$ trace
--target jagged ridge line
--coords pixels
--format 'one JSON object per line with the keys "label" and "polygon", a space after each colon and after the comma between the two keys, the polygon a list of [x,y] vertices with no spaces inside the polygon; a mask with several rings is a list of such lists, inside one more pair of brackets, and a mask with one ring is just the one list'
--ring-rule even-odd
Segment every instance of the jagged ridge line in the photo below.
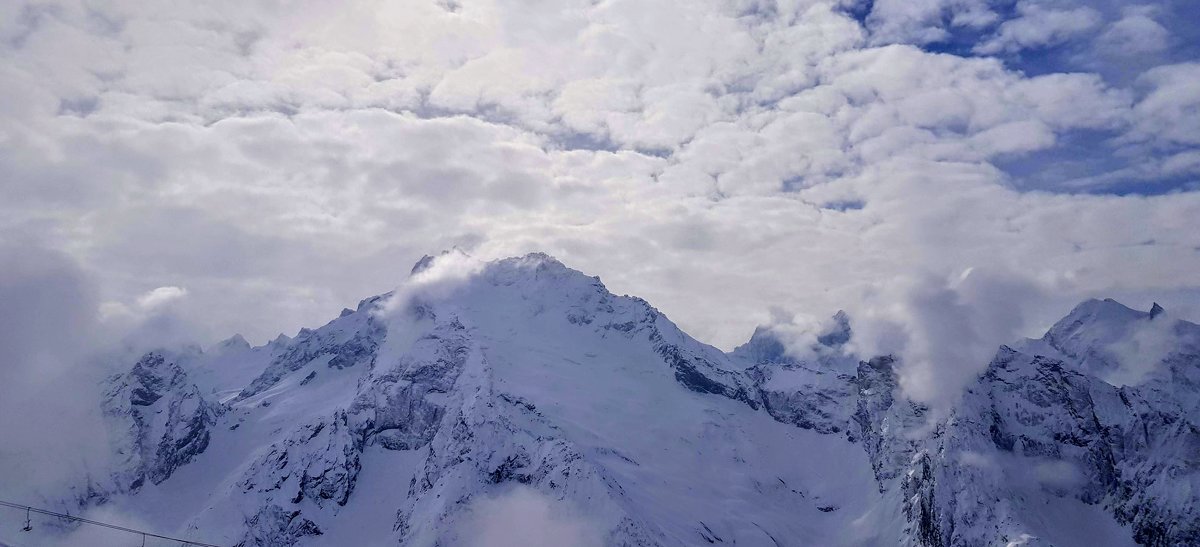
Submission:
{"label": "jagged ridge line", "polygon": [[8,507],[70,520],[80,522],[86,524],[94,525],[149,537],[171,540],[180,542],[185,545],[192,545],[202,547],[223,547],[218,545],[178,538],[168,536],[88,519],[21,504],[0,500],[0,506]]}

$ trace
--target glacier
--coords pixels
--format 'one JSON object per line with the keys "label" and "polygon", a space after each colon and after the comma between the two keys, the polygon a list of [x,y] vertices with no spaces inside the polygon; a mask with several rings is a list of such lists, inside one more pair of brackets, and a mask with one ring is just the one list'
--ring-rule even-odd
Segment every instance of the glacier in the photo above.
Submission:
{"label": "glacier", "polygon": [[[364,300],[325,325],[254,348],[238,335],[209,349],[166,347],[143,353],[98,387],[113,454],[78,487],[33,501],[74,513],[116,509],[163,533],[230,546],[463,545],[580,545],[613,546],[742,545],[1075,546],[1200,545],[1200,327],[1155,309],[1143,313],[1111,300],[1084,301],[1040,338],[1000,346],[990,364],[950,409],[939,412],[906,398],[899,387],[897,356],[854,356],[843,347],[853,338],[853,318],[839,312],[803,358],[792,354],[770,328],[759,328],[747,343],[729,352],[698,342],[643,299],[612,294],[601,282],[540,253],[454,270],[454,255],[423,258],[398,290]],[[88,530],[59,525],[24,533],[0,528],[0,542],[19,545],[79,540]]]}

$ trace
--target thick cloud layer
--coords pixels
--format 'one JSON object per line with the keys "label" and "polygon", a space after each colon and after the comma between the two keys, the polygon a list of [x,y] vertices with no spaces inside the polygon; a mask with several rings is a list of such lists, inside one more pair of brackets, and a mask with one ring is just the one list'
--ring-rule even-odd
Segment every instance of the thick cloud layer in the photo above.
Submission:
{"label": "thick cloud layer", "polygon": [[[773,306],[820,319],[843,307],[893,324],[912,365],[911,392],[929,400],[950,389],[985,351],[1017,334],[1035,334],[1085,296],[1112,296],[1143,308],[1156,298],[1186,318],[1200,310],[1200,140],[1197,25],[1183,3],[925,1],[573,1],[548,4],[503,1],[211,2],[39,0],[0,4],[0,237],[65,252],[93,272],[104,318],[137,325],[145,337],[192,331],[204,342],[239,331],[257,342],[327,320],[343,306],[396,286],[419,256],[457,245],[484,259],[542,250],[605,280],[613,289],[646,297],[699,337],[727,348],[743,341]],[[1005,278],[979,293],[969,288],[975,275]],[[946,351],[941,344],[962,335],[970,348]],[[884,348],[887,337],[856,342]]]}
{"label": "thick cloud layer", "polygon": [[[0,461],[6,462],[4,473],[0,473],[0,492],[23,499],[36,499],[38,494],[59,491],[87,476],[89,468],[103,463],[94,460],[107,452],[107,440],[99,417],[98,370],[80,366],[97,342],[98,312],[94,288],[79,267],[68,257],[31,246],[6,245],[0,247],[0,310],[0,348],[4,348],[0,371],[0,431]],[[46,490],[29,491],[33,484]]]}
{"label": "thick cloud layer", "polygon": [[59,502],[64,494],[80,499],[88,498],[87,484],[104,484],[110,442],[100,410],[103,380],[111,373],[128,369],[132,357],[150,348],[186,343],[196,330],[172,306],[184,293],[178,287],[161,287],[139,297],[133,308],[100,305],[96,278],[68,255],[26,241],[0,244],[0,330],[0,458],[5,472],[0,473],[0,489],[12,500]]}

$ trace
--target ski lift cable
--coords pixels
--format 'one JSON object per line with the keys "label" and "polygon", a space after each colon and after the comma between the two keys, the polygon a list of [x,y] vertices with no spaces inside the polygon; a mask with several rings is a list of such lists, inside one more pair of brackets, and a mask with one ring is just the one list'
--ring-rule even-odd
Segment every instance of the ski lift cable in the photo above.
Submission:
{"label": "ski lift cable", "polygon": [[148,537],[177,541],[184,545],[189,545],[201,547],[223,547],[218,545],[167,536],[107,523],[92,520],[67,514],[60,513],[26,505],[0,500],[0,506],[25,510],[27,515],[25,531],[30,530],[29,517],[31,512],[70,520],[82,523],[113,529],[143,536],[143,541]]}

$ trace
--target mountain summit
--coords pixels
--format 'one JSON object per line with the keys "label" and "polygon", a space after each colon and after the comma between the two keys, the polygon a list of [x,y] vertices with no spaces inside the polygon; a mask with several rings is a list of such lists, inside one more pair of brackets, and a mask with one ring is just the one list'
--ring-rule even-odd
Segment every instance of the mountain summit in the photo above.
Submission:
{"label": "mountain summit", "polygon": [[[112,433],[114,464],[57,502],[75,512],[100,505],[134,514],[157,529],[211,543],[245,546],[392,545],[423,546],[540,544],[612,546],[785,545],[1200,545],[1200,432],[1197,428],[1200,328],[1161,311],[1137,312],[1110,300],[1084,302],[1040,339],[1005,345],[948,415],[937,417],[899,392],[895,357],[877,356],[859,362],[840,349],[853,337],[852,318],[839,312],[810,361],[794,357],[767,328],[730,354],[696,341],[643,299],[611,294],[601,282],[540,253],[446,274],[431,256],[416,264],[411,282],[392,293],[369,298],[325,325],[254,348],[237,336],[208,352],[159,350],[142,356],[106,384],[103,411]],[[1112,384],[1110,375],[1135,367],[1138,380]]]}

